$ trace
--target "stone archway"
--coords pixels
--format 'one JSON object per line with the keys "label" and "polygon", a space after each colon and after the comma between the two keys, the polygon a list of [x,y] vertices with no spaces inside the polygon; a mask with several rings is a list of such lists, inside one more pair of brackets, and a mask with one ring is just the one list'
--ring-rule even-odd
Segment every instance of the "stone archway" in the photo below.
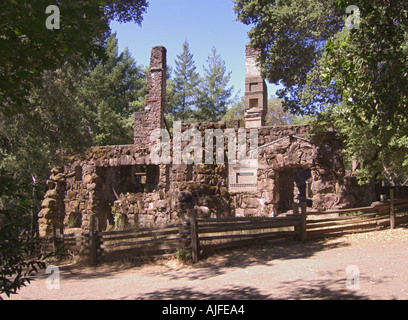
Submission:
{"label": "stone archway", "polygon": [[[271,193],[276,210],[280,207],[288,207],[289,198],[292,194],[287,195],[289,188],[284,186],[295,180],[294,176],[299,168],[306,170],[310,170],[309,186],[313,198],[308,200],[312,200],[312,207],[321,210],[325,210],[330,209],[342,202],[341,196],[338,192],[339,186],[342,182],[344,177],[344,168],[341,155],[341,150],[338,145],[334,136],[328,134],[325,140],[316,146],[306,139],[292,135],[284,137],[259,147],[260,149],[260,162],[266,171],[270,171],[274,172],[273,176],[274,182],[274,189]],[[301,197],[301,201],[307,201],[307,197]],[[279,180],[282,175],[282,181]]]}
{"label": "stone archway", "polygon": [[307,140],[296,136],[289,135],[259,147],[259,169],[258,180],[262,179],[261,187],[260,191],[270,207],[270,211],[275,214],[293,209],[293,203],[306,201],[306,181],[311,179],[312,173],[312,169],[315,165],[317,152],[316,147]]}

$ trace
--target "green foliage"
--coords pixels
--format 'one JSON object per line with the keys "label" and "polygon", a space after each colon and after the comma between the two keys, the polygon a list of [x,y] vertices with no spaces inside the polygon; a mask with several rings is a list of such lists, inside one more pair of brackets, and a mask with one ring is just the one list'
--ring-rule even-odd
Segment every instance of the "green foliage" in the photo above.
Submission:
{"label": "green foliage", "polygon": [[339,215],[341,216],[345,216],[356,217],[360,216],[364,214],[362,211],[351,211],[353,212],[349,212],[342,214]]}
{"label": "green foliage", "polygon": [[2,112],[9,112],[24,111],[22,107],[32,87],[40,87],[42,70],[54,70],[61,66],[70,58],[72,64],[82,63],[90,58],[93,53],[101,54],[101,46],[97,40],[103,40],[105,32],[108,30],[106,22],[101,19],[103,15],[103,8],[97,3],[92,1],[85,3],[81,10],[75,9],[75,1],[62,3],[59,7],[61,13],[61,29],[48,30],[45,25],[46,18],[45,9],[49,5],[49,1],[2,1],[0,9],[0,23],[1,27],[0,36],[0,97]]}
{"label": "green foliage", "polygon": [[132,20],[140,24],[144,12],[147,6],[146,0],[107,1],[100,0],[78,1],[61,1],[57,3],[60,13],[60,29],[47,29],[45,24],[47,17],[45,11],[50,2],[45,0],[36,1],[1,1],[0,6],[0,107],[2,112],[11,113],[26,111],[27,100],[32,89],[41,87],[42,71],[53,71],[61,67],[66,63],[76,67],[83,66],[96,55],[100,58],[104,58],[103,45],[109,30],[109,20],[116,19],[121,22]]}
{"label": "green foliage", "polygon": [[179,55],[177,55],[176,66],[173,79],[172,80],[174,84],[173,99],[173,106],[170,111],[174,118],[175,119],[185,122],[191,120],[195,107],[197,96],[197,91],[200,81],[199,75],[196,71],[195,63],[193,57],[193,55],[190,51],[187,39],[183,44],[183,52]]}
{"label": "green foliage", "polygon": [[16,294],[19,289],[24,286],[32,280],[32,275],[38,272],[39,269],[45,269],[45,263],[40,255],[37,259],[31,260],[26,259],[31,249],[31,241],[27,238],[26,240],[22,240],[18,237],[21,235],[20,228],[21,226],[18,221],[12,221],[14,220],[6,222],[3,226],[0,226],[0,295],[5,293],[8,297],[12,294]]}
{"label": "green foliage", "polygon": [[183,261],[181,262],[186,262],[191,260],[191,251],[181,248],[176,251],[176,255],[175,253],[177,259]]}
{"label": "green foliage", "polygon": [[226,122],[227,127],[232,127],[233,121],[234,120],[241,120],[241,126],[244,126],[245,119],[244,104],[244,100],[242,97],[240,101],[235,101],[232,105],[227,111],[225,115],[223,116],[222,121]]}
{"label": "green foliage", "polygon": [[[83,113],[76,107],[76,95],[72,81],[69,77],[69,69],[65,66],[55,72],[45,71],[42,76],[42,87],[32,91],[26,111],[22,113],[6,114],[0,112],[0,165],[14,180],[15,184],[28,185],[32,184],[33,176],[37,184],[42,190],[46,178],[49,174],[51,166],[62,160],[63,152],[56,153],[57,150],[64,150],[68,153],[78,151],[90,144],[91,139],[83,120]],[[31,189],[28,194],[32,194]]]}
{"label": "green foliage", "polygon": [[75,82],[78,93],[78,99],[81,109],[84,110],[86,124],[90,129],[91,134],[94,145],[104,145],[127,144],[133,142],[133,114],[134,110],[131,102],[136,101],[145,94],[145,75],[140,67],[138,67],[127,49],[119,55],[116,34],[112,34],[108,39],[106,45],[106,50],[107,60],[98,62],[95,67],[91,68],[89,72],[82,73]]}
{"label": "green foliage", "polygon": [[[388,179],[391,183],[395,183],[408,173],[408,147],[407,143],[408,131],[407,121],[408,115],[407,101],[408,93],[408,55],[407,44],[408,16],[408,4],[396,1],[387,2],[362,0],[355,3],[359,8],[361,19],[359,29],[344,30],[326,44],[326,49],[328,57],[325,63],[325,81],[334,83],[342,99],[342,103],[335,108],[333,114],[337,130],[341,132],[346,138],[347,148],[346,152],[364,164],[358,169],[357,174],[362,182],[366,182],[374,178],[379,179]],[[339,1],[340,5],[346,7],[345,1]]]}
{"label": "green foliage", "polygon": [[227,72],[225,62],[217,52],[214,46],[207,60],[208,66],[204,68],[204,76],[203,76],[199,87],[199,91],[197,101],[197,105],[196,118],[200,121],[216,122],[221,120],[226,113],[229,105],[233,102],[232,96],[233,90],[233,86],[229,87],[228,85],[231,76],[231,72]]}
{"label": "green foliage", "polygon": [[112,212],[114,219],[114,223],[115,229],[120,230],[124,230],[125,224],[125,217],[122,213],[118,212]]}
{"label": "green foliage", "polygon": [[0,300],[2,299],[1,295],[5,293],[8,297],[12,294],[16,294],[20,288],[30,282],[31,276],[39,270],[45,268],[44,257],[40,256],[31,260],[27,258],[31,252],[32,246],[31,240],[27,237],[25,239],[21,236],[26,234],[30,227],[27,218],[29,206],[28,200],[20,194],[20,187],[16,187],[12,179],[5,174],[4,170],[0,170]]}
{"label": "green foliage", "polygon": [[317,116],[307,119],[309,120],[307,124],[311,127],[307,137],[312,143],[316,145],[320,145],[323,141],[327,132],[334,130],[334,126],[331,111],[323,111]]}
{"label": "green foliage", "polygon": [[119,1],[105,1],[106,5],[105,6],[105,16],[110,20],[116,20],[120,22],[134,22],[140,26],[143,19],[143,15],[146,11],[149,3],[145,0],[121,0]]}
{"label": "green foliage", "polygon": [[314,121],[315,117],[307,115],[302,116],[294,115],[293,115],[291,120],[291,124],[298,125],[309,125]]}
{"label": "green foliage", "polygon": [[204,66],[204,76],[200,76],[196,69],[193,55],[190,51],[188,41],[183,42],[183,50],[181,54],[177,55],[176,66],[174,73],[174,77],[171,77],[171,69],[169,72],[167,82],[167,95],[166,120],[170,127],[171,127],[174,120],[181,120],[186,123],[200,121],[216,122],[225,118],[228,122],[233,119],[228,120],[232,113],[227,114],[232,103],[237,102],[232,98],[233,88],[228,86],[232,72],[227,72],[225,62],[217,52],[214,47],[207,59],[208,66]]}

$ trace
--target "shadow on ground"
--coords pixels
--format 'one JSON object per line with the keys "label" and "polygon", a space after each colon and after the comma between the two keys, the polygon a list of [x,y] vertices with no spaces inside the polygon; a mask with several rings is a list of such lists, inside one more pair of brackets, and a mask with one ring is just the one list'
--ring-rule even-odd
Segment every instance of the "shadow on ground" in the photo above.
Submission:
{"label": "shadow on ground", "polygon": [[[318,252],[348,246],[346,242],[337,241],[339,242],[328,241],[324,239],[320,240],[315,240],[304,243],[288,239],[286,240],[265,242],[260,244],[255,244],[235,249],[227,249],[202,253],[199,262],[193,265],[189,264],[180,264],[176,267],[168,265],[169,260],[163,259],[152,261],[122,262],[101,264],[95,268],[83,263],[77,263],[63,264],[56,262],[55,265],[59,266],[61,280],[67,279],[73,279],[77,280],[86,279],[97,279],[111,277],[113,278],[120,272],[128,270],[143,270],[147,276],[156,277],[154,276],[166,277],[170,280],[184,279],[191,280],[203,280],[224,274],[231,268],[244,268],[254,265],[272,265],[274,260],[303,259],[314,256]],[[47,278],[50,274],[41,271],[35,278],[42,279]]]}
{"label": "shadow on ground", "polygon": [[[277,299],[309,300],[313,299],[314,300],[367,300],[371,298],[364,294],[362,290],[358,288],[346,288],[346,279],[340,278],[334,279],[322,279],[310,281],[298,280],[285,282],[281,285],[287,288],[291,288],[290,291]],[[378,283],[383,282],[383,280],[379,280]]]}
{"label": "shadow on ground", "polygon": [[320,251],[349,246],[345,241],[332,242],[324,240],[316,240],[304,243],[287,240],[282,241],[266,242],[262,244],[247,246],[238,249],[228,250],[221,250],[217,252],[210,252],[203,255],[198,263],[184,269],[186,272],[175,273],[174,270],[162,270],[156,273],[152,272],[152,276],[166,277],[171,280],[183,279],[194,280],[202,280],[207,279],[221,275],[227,272],[232,268],[245,268],[254,265],[260,266],[263,265],[273,265],[274,260],[305,259],[310,258]]}
{"label": "shadow on ground", "polygon": [[148,293],[139,299],[146,300],[213,300],[238,300],[247,299],[261,300],[268,299],[269,296],[261,294],[258,289],[247,286],[243,287],[237,286],[232,286],[231,288],[219,290],[209,293],[205,293],[186,287],[167,290],[161,291],[163,290]]}
{"label": "shadow on ground", "polygon": [[274,288],[274,292],[269,294],[262,293],[259,289],[249,286],[235,286],[207,293],[200,292],[187,287],[164,290],[160,290],[148,293],[136,299],[149,300],[317,300],[369,300],[368,296],[364,295],[360,290],[346,289],[344,279],[336,280],[316,280],[311,282],[295,281],[283,283],[280,288]]}

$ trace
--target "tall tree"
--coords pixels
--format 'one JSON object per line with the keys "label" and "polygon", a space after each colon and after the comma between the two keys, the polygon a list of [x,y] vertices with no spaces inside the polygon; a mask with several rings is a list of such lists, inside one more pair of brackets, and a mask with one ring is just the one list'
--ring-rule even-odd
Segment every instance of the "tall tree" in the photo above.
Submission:
{"label": "tall tree", "polygon": [[229,105],[233,102],[232,94],[234,89],[233,86],[229,86],[229,82],[231,77],[231,72],[227,72],[225,62],[222,58],[216,51],[215,47],[213,47],[207,60],[208,66],[204,68],[204,75],[201,80],[197,102],[197,107],[196,116],[198,120],[215,122],[221,120],[226,113]]}
{"label": "tall tree", "polygon": [[87,125],[89,126],[94,144],[100,145],[127,144],[133,142],[133,123],[134,101],[138,101],[145,93],[145,74],[140,66],[138,67],[127,49],[119,55],[116,34],[112,34],[108,39],[106,45],[106,50],[107,60],[101,61],[88,72],[83,74],[76,83],[80,103],[85,112]]}
{"label": "tall tree", "polygon": [[69,68],[66,66],[54,72],[49,71],[42,74],[42,88],[32,90],[30,98],[30,108],[24,112],[6,116],[0,112],[0,168],[18,184],[25,185],[30,185],[33,178],[42,186],[50,170],[50,166],[58,161],[60,154],[55,151],[63,149],[68,152],[77,151],[89,144],[91,140],[85,126],[84,115],[78,107],[76,100],[77,96],[69,75]]}
{"label": "tall tree", "polygon": [[31,235],[35,232],[36,218],[46,179],[49,174],[51,165],[56,163],[62,154],[57,154],[55,150],[63,148],[67,151],[78,150],[90,140],[82,120],[82,115],[76,107],[74,90],[67,76],[68,68],[64,67],[55,72],[44,72],[42,78],[42,87],[32,91],[30,98],[30,109],[23,113],[14,113],[6,117],[0,111],[0,270],[0,294],[16,293],[19,288],[29,282],[29,276],[37,270],[45,266],[43,261],[27,261],[26,257],[30,252],[31,245],[30,241],[22,240],[21,235],[24,231]]}
{"label": "tall tree", "polygon": [[[359,9],[360,21],[358,28],[345,29],[325,45],[328,56],[325,62],[324,75],[327,82],[333,83],[341,97],[341,104],[334,109],[333,116],[338,129],[346,138],[348,154],[359,160],[364,164],[358,171],[359,176],[364,182],[373,178],[388,179],[392,182],[396,182],[408,173],[408,103],[408,3],[399,1],[360,0],[355,3]],[[348,4],[344,1],[338,1],[342,8],[346,8]]]}
{"label": "tall tree", "polygon": [[[22,112],[28,109],[27,100],[32,87],[41,87],[42,71],[52,71],[57,69],[67,62],[76,66],[84,65],[95,55],[103,57],[103,46],[111,20],[126,21],[132,20],[140,24],[142,20],[142,16],[148,5],[147,0],[135,0],[117,1],[99,0],[77,1],[58,1],[49,14],[45,14],[50,2],[45,0],[37,1],[1,1],[0,8],[0,110],[7,113]],[[60,21],[59,25],[49,28],[46,23],[48,18],[55,20],[58,16]]]}
{"label": "tall tree", "polygon": [[174,88],[174,100],[175,106],[170,111],[176,120],[186,121],[193,116],[192,112],[196,103],[197,97],[197,88],[200,82],[200,78],[196,70],[195,62],[193,58],[193,55],[190,51],[187,39],[183,44],[183,50],[181,54],[177,55],[177,59],[175,61],[176,67],[174,71],[174,78],[172,79],[175,85]]}

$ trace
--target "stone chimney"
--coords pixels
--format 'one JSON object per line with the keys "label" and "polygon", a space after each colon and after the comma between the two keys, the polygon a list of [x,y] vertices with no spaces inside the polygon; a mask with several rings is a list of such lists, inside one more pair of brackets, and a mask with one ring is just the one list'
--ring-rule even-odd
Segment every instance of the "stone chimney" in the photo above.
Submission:
{"label": "stone chimney", "polygon": [[245,128],[255,128],[263,126],[265,123],[265,118],[267,111],[267,106],[268,102],[267,95],[267,87],[265,82],[261,75],[260,68],[257,62],[257,58],[259,54],[258,50],[253,48],[247,43],[245,53],[246,57],[245,74],[245,94],[244,98],[245,118]]}
{"label": "stone chimney", "polygon": [[147,88],[147,92],[145,104],[145,110],[140,112],[135,112],[134,135],[134,144],[142,148],[151,145],[150,136],[153,130],[159,128],[163,128],[166,96],[166,48],[162,46],[157,46],[152,48],[151,55],[148,81]]}

